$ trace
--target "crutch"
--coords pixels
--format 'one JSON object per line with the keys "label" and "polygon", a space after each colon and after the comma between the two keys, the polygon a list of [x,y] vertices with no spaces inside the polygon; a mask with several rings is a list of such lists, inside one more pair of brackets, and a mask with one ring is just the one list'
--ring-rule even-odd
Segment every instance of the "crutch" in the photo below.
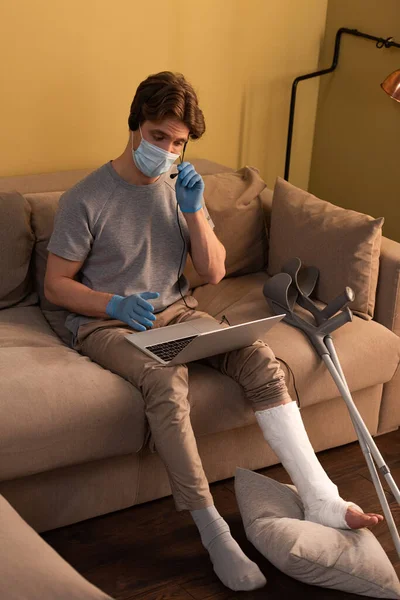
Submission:
{"label": "crutch", "polygon": [[[349,302],[353,301],[355,296],[352,288],[346,287],[345,291],[332,301],[323,309],[318,308],[309,297],[315,287],[319,274],[318,268],[313,267],[301,268],[301,262],[299,258],[294,258],[284,265],[282,272],[269,279],[264,286],[264,294],[272,310],[277,314],[286,313],[284,320],[291,325],[301,329],[308,337],[314,347],[325,363],[346,404],[370,473],[397,552],[400,558],[400,538],[373,460],[374,458],[379,470],[386,480],[398,504],[400,504],[400,492],[387,467],[353,400],[341,366],[330,334],[344,324],[351,321],[353,316],[348,306]],[[316,326],[301,318],[294,310],[296,302],[311,313],[315,320]]]}

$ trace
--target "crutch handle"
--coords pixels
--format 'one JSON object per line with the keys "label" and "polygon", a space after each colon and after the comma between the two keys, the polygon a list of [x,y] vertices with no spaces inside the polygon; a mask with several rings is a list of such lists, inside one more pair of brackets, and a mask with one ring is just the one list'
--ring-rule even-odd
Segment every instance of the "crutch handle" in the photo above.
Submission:
{"label": "crutch handle", "polygon": [[346,323],[352,321],[353,315],[352,311],[347,307],[343,311],[331,318],[326,320],[325,322],[318,327],[317,333],[327,335],[331,333]]}
{"label": "crutch handle", "polygon": [[355,299],[355,294],[351,287],[346,286],[345,291],[339,295],[326,306],[320,313],[321,319],[328,319],[347,306],[351,302]]}
{"label": "crutch handle", "polygon": [[297,303],[303,308],[311,313],[315,319],[317,325],[321,324],[325,319],[321,315],[321,311],[314,303],[310,298],[304,295],[299,294],[297,299]]}

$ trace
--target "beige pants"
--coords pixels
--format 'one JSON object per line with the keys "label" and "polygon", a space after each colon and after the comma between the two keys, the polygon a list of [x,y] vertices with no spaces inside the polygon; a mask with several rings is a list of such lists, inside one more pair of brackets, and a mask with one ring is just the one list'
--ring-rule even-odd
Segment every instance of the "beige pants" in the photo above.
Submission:
{"label": "beige pants", "polygon": [[[109,370],[123,377],[141,391],[145,406],[145,412],[155,446],[167,470],[177,510],[196,510],[212,505],[213,501],[201,462],[190,420],[190,408],[188,400],[188,370],[186,365],[163,366],[130,344],[124,337],[127,333],[132,333],[132,329],[121,321],[107,319],[84,324],[79,329],[74,348]],[[252,405],[254,411],[265,409],[271,404],[290,399],[285,382],[285,375],[269,346],[258,339],[253,345],[205,359],[201,361],[229,376],[242,386],[246,396]],[[193,296],[185,296],[189,310],[181,299],[157,315],[153,328],[191,320],[199,317],[213,319],[209,314],[195,310],[198,304]]]}

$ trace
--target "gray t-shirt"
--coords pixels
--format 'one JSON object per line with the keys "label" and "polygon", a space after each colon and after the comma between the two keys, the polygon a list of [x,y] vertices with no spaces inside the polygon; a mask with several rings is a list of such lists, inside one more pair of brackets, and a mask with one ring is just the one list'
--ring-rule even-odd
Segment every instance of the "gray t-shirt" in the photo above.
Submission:
{"label": "gray t-shirt", "polygon": [[[190,241],[186,220],[178,208],[178,216],[184,240],[181,235],[177,219],[177,204],[175,192],[175,181],[170,178],[170,172],[163,175],[153,184],[140,186],[128,183],[117,174],[110,161],[89,175],[61,196],[52,235],[47,248],[51,252],[63,258],[84,263],[78,275],[78,281],[95,291],[106,292],[124,296],[147,291],[159,292],[160,297],[152,302],[155,312],[159,312],[180,298],[178,282],[178,271],[181,263],[180,274],[184,268]],[[76,336],[79,326],[96,318],[71,313],[66,320],[65,326]],[[179,276],[180,285],[183,296],[188,290],[189,285],[183,274]],[[209,223],[213,225],[203,203]]]}

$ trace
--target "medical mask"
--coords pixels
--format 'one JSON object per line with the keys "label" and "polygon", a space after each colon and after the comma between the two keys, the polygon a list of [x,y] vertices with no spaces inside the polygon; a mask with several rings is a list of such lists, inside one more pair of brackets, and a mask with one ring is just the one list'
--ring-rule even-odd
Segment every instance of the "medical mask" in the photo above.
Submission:
{"label": "medical mask", "polygon": [[142,139],[137,149],[133,151],[133,133],[132,136],[132,152],[133,160],[138,169],[145,175],[152,178],[157,177],[166,172],[171,168],[174,162],[178,159],[180,155],[168,152],[149,142],[144,139],[139,125],[140,134]]}

